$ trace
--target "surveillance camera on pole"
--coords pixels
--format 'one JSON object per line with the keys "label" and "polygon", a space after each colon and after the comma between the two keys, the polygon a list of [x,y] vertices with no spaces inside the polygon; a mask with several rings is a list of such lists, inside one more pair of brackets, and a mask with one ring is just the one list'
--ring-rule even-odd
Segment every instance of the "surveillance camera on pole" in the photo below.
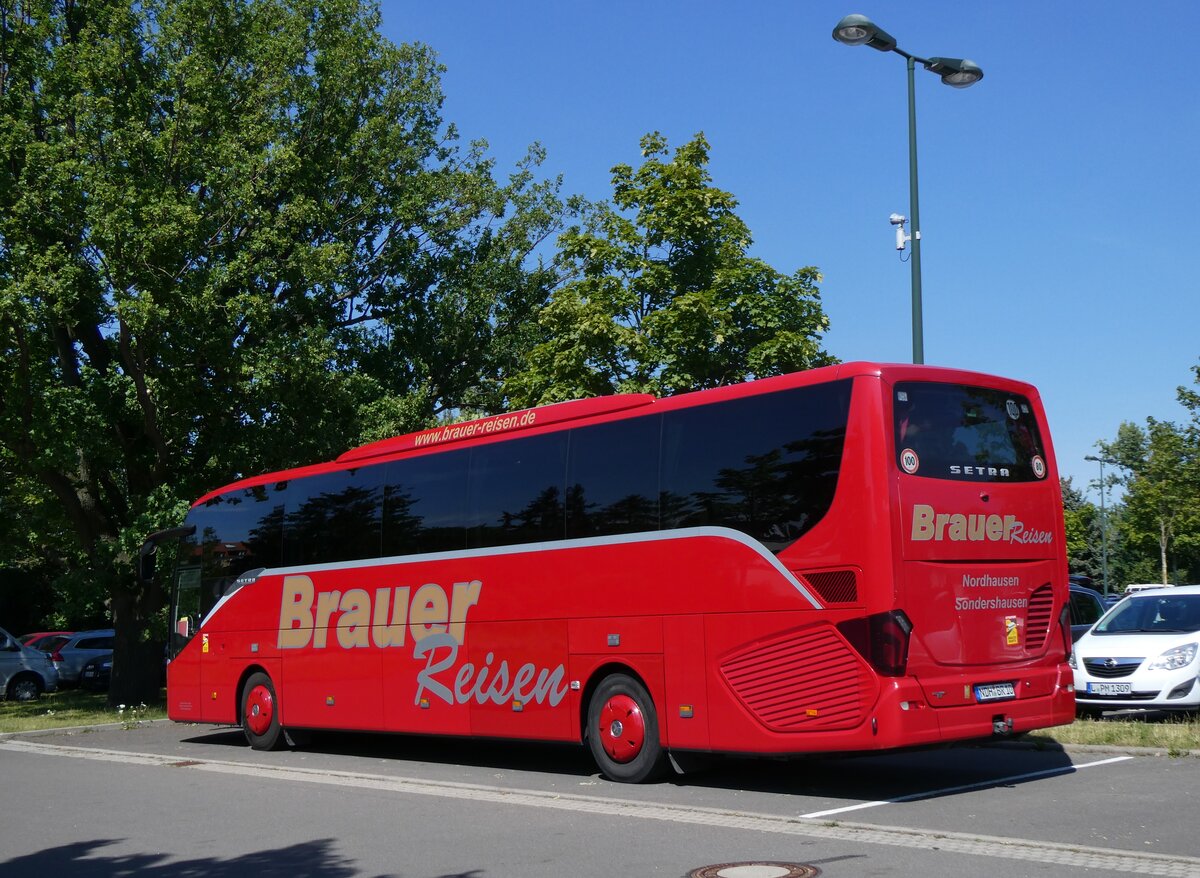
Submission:
{"label": "surveillance camera on pole", "polygon": [[907,218],[901,214],[894,213],[889,216],[889,222],[896,227],[896,250],[903,251],[907,242],[911,240],[911,236],[905,233],[904,228]]}

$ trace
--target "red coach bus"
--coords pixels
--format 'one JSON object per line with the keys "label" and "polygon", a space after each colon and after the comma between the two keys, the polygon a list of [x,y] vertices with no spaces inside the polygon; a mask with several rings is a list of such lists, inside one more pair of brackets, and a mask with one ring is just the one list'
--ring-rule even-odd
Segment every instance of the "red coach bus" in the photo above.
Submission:
{"label": "red coach bus", "polygon": [[201,497],[173,536],[185,535],[174,580],[175,641],[167,678],[170,719],[242,726],[252,747],[273,750],[300,730],[339,729],[586,742],[605,776],[635,783],[663,773],[672,756],[718,753],[783,755],[896,748],[1017,733],[1073,721],[1067,570],[1059,482],[1041,402],[1033,386],[1001,378],[934,367],[851,363],[664,399],[634,394],[569,402],[432,429],[355,448],[332,462],[244,479]]}

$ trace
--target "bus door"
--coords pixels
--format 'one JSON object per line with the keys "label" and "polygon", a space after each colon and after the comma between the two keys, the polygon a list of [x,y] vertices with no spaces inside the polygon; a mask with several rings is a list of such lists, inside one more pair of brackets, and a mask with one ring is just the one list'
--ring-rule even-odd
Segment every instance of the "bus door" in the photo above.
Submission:
{"label": "bus door", "polygon": [[167,668],[168,678],[168,714],[173,721],[197,721],[203,718],[201,712],[203,702],[200,696],[200,669],[198,645],[186,650],[196,632],[201,616],[200,598],[201,570],[199,564],[180,564],[175,573],[168,650],[170,661]]}

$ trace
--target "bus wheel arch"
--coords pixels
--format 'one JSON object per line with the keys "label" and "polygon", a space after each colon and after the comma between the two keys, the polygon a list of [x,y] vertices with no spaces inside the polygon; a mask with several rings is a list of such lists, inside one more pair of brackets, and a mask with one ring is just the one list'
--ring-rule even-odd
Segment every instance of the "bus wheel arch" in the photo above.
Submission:
{"label": "bus wheel arch", "polygon": [[272,679],[261,667],[248,668],[239,686],[238,709],[238,719],[249,744],[254,750],[276,750],[283,746],[285,741],[281,720],[279,700]]}
{"label": "bus wheel arch", "polygon": [[668,767],[667,753],[662,743],[658,710],[646,684],[634,671],[624,665],[608,665],[597,670],[589,682],[582,701],[584,738],[600,770],[606,777],[619,782],[638,783],[655,779],[663,775]]}

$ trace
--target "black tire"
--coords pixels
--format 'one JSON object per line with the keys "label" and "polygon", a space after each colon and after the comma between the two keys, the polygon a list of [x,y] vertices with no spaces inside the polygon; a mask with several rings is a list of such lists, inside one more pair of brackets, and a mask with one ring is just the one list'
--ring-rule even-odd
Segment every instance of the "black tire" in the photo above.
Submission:
{"label": "black tire", "polygon": [[253,749],[266,751],[280,749],[285,742],[280,719],[279,703],[270,677],[263,672],[255,672],[246,680],[241,699],[241,724],[248,742]]}
{"label": "black tire", "polygon": [[587,739],[594,759],[603,775],[616,782],[639,783],[655,779],[663,775],[668,767],[667,755],[661,744],[656,708],[648,692],[640,682],[626,674],[614,674],[605,678],[593,692],[588,708]]}
{"label": "black tire", "polygon": [[39,699],[43,689],[42,682],[36,675],[28,673],[21,673],[10,680],[6,692],[6,696],[9,701],[27,702]]}

